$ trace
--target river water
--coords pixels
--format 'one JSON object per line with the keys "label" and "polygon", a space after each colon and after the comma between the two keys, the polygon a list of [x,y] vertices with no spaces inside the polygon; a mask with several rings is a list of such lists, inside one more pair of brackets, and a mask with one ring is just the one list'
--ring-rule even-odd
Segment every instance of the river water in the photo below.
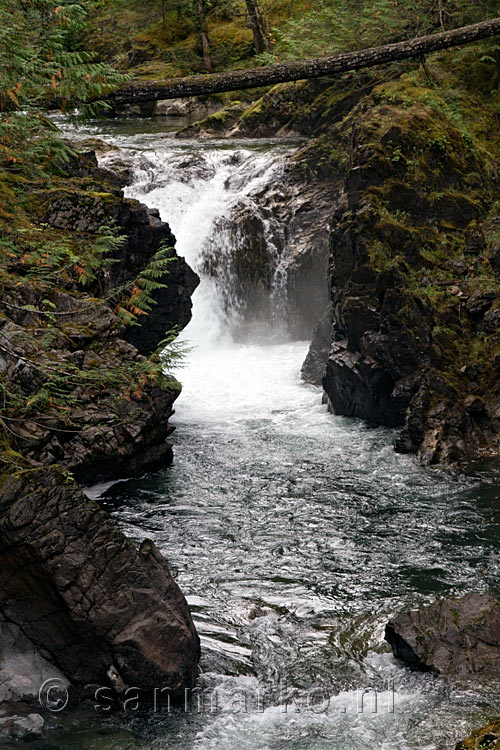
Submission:
{"label": "river water", "polygon": [[[182,336],[194,347],[180,373],[183,390],[176,407],[175,462],[169,469],[114,487],[102,501],[122,528],[136,542],[150,536],[160,548],[190,603],[203,645],[198,695],[188,709],[143,717],[114,718],[131,733],[110,735],[103,746],[90,737],[81,747],[144,748],[186,750],[365,750],[445,750],[500,708],[498,684],[452,684],[430,675],[413,673],[394,659],[383,641],[384,624],[393,613],[434,600],[437,596],[496,590],[500,564],[498,480],[490,474],[463,475],[422,468],[411,458],[393,453],[393,432],[329,414],[318,388],[301,383],[299,372],[309,342],[288,341],[279,320],[263,322],[253,338],[237,339],[238,304],[231,305],[230,278],[222,289],[204,275],[194,297],[194,318]],[[258,196],[266,182],[279,181],[284,158],[295,146],[289,142],[176,140],[164,126],[145,120],[87,127],[78,135],[97,135],[123,149],[119,158],[134,167],[134,179],[126,193],[158,209],[177,237],[177,251],[199,270],[207,254],[227,252],[231,214],[237,204],[259,211]]]}

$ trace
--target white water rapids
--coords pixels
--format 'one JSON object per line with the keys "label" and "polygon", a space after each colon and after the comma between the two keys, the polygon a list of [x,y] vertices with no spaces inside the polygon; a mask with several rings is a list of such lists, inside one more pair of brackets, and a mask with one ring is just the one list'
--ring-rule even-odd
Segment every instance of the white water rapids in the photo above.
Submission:
{"label": "white water rapids", "polygon": [[[237,311],[221,304],[220,289],[204,275],[194,297],[193,319],[182,336],[195,347],[179,376],[184,388],[176,406],[175,461],[170,469],[117,487],[105,504],[133,540],[152,537],[163,551],[191,605],[203,645],[199,696],[188,714],[181,710],[132,721],[133,747],[184,750],[416,750],[449,749],[473,727],[500,707],[494,685],[451,684],[430,675],[413,673],[395,661],[383,642],[383,626],[392,613],[446,595],[489,588],[500,568],[498,529],[500,506],[495,488],[484,481],[421,469],[411,458],[394,454],[391,431],[332,416],[322,404],[320,389],[302,384],[299,373],[309,342],[289,342],[281,329],[268,328],[255,341],[237,342],[231,331]],[[130,132],[130,123],[98,128],[100,136],[125,149],[120,158],[134,166],[134,181],[126,193],[158,209],[177,239],[177,250],[198,271],[207,252],[225,253],[232,208],[241,201],[257,212],[260,187],[279,178],[289,144],[182,142],[161,133]],[[124,740],[110,738],[107,747],[125,748]]]}

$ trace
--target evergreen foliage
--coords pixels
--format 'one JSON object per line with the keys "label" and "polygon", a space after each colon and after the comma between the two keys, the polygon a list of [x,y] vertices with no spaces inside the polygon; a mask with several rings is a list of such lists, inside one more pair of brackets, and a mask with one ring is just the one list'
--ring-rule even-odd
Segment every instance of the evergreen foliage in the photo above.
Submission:
{"label": "evergreen foliage", "polygon": [[351,51],[412,38],[436,31],[455,28],[480,21],[497,15],[498,5],[490,0],[482,0],[472,3],[467,0],[313,0],[305,13],[293,15],[281,26],[273,28],[273,53],[260,56],[261,61],[268,64],[280,60],[291,60],[335,54],[340,51]]}
{"label": "evergreen foliage", "polygon": [[[0,361],[4,363],[0,377],[0,430],[5,438],[13,435],[12,428],[29,421],[37,425],[54,425],[62,421],[68,431],[79,428],[65,414],[89,395],[101,400],[139,398],[147,385],[176,390],[179,384],[164,373],[167,367],[182,360],[186,351],[174,341],[177,332],[171,331],[159,352],[150,357],[110,367],[97,357],[95,367],[61,360],[57,353],[67,322],[80,320],[87,312],[115,316],[117,330],[126,325],[136,325],[139,317],[148,314],[155,304],[154,292],[165,286],[172,249],[163,246],[135,280],[111,289],[98,299],[88,295],[90,290],[98,291],[102,277],[116,262],[124,241],[114,226],[102,226],[96,234],[61,231],[39,221],[34,207],[40,190],[59,189],[78,159],[73,147],[62,136],[43,108],[56,103],[64,113],[77,106],[81,117],[92,115],[107,106],[99,99],[128,78],[105,62],[96,62],[93,53],[78,48],[78,39],[85,27],[86,9],[82,3],[45,0],[0,0]],[[7,362],[15,362],[23,377],[13,379],[6,375]],[[68,310],[67,299],[75,301]],[[61,298],[66,304],[59,308]]]}
{"label": "evergreen foliage", "polygon": [[[256,62],[262,64],[320,56],[407,39],[423,34],[457,27],[496,16],[500,8],[495,0],[409,0],[292,0],[204,0],[206,30],[209,40],[211,58],[216,70],[255,66]],[[204,70],[198,3],[194,0],[154,0],[146,4],[136,0],[91,0],[87,37],[98,49],[103,59],[111,60],[121,68],[134,71],[134,76],[156,78],[182,76]],[[259,55],[258,34],[253,33],[251,6],[256,6],[266,51]]]}

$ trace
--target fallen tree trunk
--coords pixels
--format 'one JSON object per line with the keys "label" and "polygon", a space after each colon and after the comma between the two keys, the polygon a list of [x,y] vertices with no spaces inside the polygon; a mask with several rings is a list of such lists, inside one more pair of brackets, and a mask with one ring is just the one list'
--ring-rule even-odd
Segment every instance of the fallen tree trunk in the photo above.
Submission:
{"label": "fallen tree trunk", "polygon": [[280,83],[333,75],[395,61],[411,58],[419,58],[428,53],[480,40],[500,34],[500,18],[496,18],[454,30],[420,37],[415,39],[357,51],[303,61],[283,63],[251,70],[241,70],[160,81],[137,81],[120,88],[107,98],[117,104],[205,95],[227,91],[261,87]]}

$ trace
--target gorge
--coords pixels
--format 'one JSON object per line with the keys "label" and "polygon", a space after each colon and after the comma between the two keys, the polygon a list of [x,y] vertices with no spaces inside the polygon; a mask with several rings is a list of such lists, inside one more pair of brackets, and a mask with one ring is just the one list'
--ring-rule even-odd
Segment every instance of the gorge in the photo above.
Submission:
{"label": "gorge", "polygon": [[[52,6],[50,0],[0,4],[0,623],[0,747],[13,750],[28,741],[35,750],[166,749],[333,750],[489,750],[499,743],[500,629],[499,628],[500,282],[500,51],[494,38],[432,56],[345,75],[180,101],[95,104],[112,91],[126,91],[129,69],[144,93],[161,78],[197,85],[285,70],[301,55],[309,66],[342,58],[374,45],[417,49],[427,33],[447,39],[451,18],[495,31],[490,2],[441,4],[419,0],[420,16],[407,0],[358,4],[361,14],[346,13],[344,0],[266,3],[277,27],[269,27],[252,0],[254,32],[242,25],[240,0],[141,4],[112,0]],[[41,110],[62,101],[59,116]]]}
{"label": "gorge", "polygon": [[[265,228],[268,238],[275,235],[268,197],[286,189],[286,163],[304,144],[299,141],[194,141],[170,136],[160,121],[128,120],[81,130],[78,137],[98,136],[121,149],[104,153],[104,164],[123,163],[135,176],[127,194],[144,202],[169,221],[179,250],[203,279],[194,296],[193,320],[182,335],[196,347],[178,374],[184,388],[176,406],[175,461],[169,469],[105,490],[100,502],[137,544],[149,536],[166,556],[191,607],[202,644],[200,700],[190,709],[122,723],[134,734],[106,736],[107,747],[148,746],[187,748],[287,746],[306,748],[387,746],[407,750],[439,742],[450,747],[479,722],[486,705],[496,711],[496,683],[451,685],[440,678],[412,672],[392,659],[383,644],[383,628],[392,613],[436,598],[494,587],[499,563],[497,537],[497,494],[495,474],[477,472],[470,476],[420,467],[412,458],[393,453],[393,431],[329,414],[317,386],[300,383],[300,369],[310,343],[286,332],[286,320],[295,320],[283,300],[283,283],[272,242],[269,264],[278,269],[274,285],[274,321],[267,306],[261,319],[240,302],[263,294],[262,287],[241,290],[234,274],[207,276],[222,266],[229,269],[243,235],[230,232],[233,225]],[[365,689],[378,691],[380,710],[374,714],[370,703],[360,712],[360,697]],[[88,729],[79,736],[83,747],[89,747],[95,735]],[[396,713],[389,712],[392,683]],[[243,208],[252,221],[239,223]],[[260,245],[255,253],[262,268]],[[273,206],[279,216],[279,196]]]}

